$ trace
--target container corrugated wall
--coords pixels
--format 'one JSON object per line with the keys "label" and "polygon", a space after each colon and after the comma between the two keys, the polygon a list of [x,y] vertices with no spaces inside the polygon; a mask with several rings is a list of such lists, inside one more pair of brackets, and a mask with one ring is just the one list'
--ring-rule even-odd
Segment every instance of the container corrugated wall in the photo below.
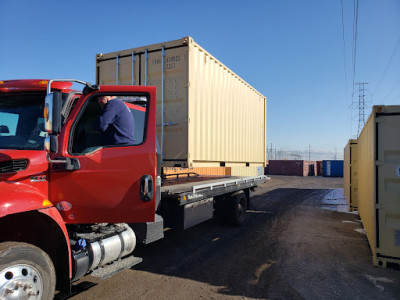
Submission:
{"label": "container corrugated wall", "polygon": [[375,265],[380,266],[386,266],[387,262],[391,262],[400,263],[400,140],[399,136],[400,130],[400,106],[374,106],[371,114],[358,139],[358,171],[358,210],[366,232],[373,254],[373,260]]}
{"label": "container corrugated wall", "polygon": [[217,163],[222,162],[231,163],[265,163],[265,97],[255,91],[252,87],[190,39],[189,50],[189,80],[190,84],[189,95],[189,114],[190,118],[189,127],[189,153],[193,154],[192,160],[194,164],[201,162]]}
{"label": "container corrugated wall", "polygon": [[346,199],[349,207],[349,211],[354,211],[358,209],[358,141],[355,139],[350,139],[345,148],[344,149],[344,168],[343,172],[344,182],[344,190]]}
{"label": "container corrugated wall", "polygon": [[323,172],[323,166],[322,161],[317,161],[317,176],[322,176]]}
{"label": "container corrugated wall", "polygon": [[[96,70],[98,84],[149,85],[157,86],[157,112],[158,136],[164,155],[164,167],[178,166],[185,167],[256,167],[265,166],[266,156],[266,98],[197,44],[189,36],[179,40],[105,54],[97,55]],[[162,118],[161,112],[162,102],[164,106],[163,133],[161,128]],[[161,83],[164,76],[164,84]],[[163,142],[160,136],[164,136]],[[163,46],[165,51],[163,56]]]}
{"label": "container corrugated wall", "polygon": [[315,176],[316,168],[317,163],[313,161],[295,160],[270,160],[268,166],[268,175],[278,175],[299,176]]}

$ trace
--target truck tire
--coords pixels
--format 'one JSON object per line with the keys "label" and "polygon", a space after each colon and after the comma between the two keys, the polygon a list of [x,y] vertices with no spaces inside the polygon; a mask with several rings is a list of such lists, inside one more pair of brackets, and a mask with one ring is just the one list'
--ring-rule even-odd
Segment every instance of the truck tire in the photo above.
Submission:
{"label": "truck tire", "polygon": [[53,299],[54,295],[56,279],[55,276],[55,270],[52,262],[48,255],[38,247],[26,243],[18,242],[4,242],[0,244],[0,299],[6,299],[10,298],[15,299],[43,299],[48,300]]}
{"label": "truck tire", "polygon": [[245,220],[246,216],[247,208],[247,201],[245,193],[242,190],[231,195],[230,207],[229,211],[230,211],[229,217],[230,215],[230,222],[232,225],[239,226],[243,224]]}

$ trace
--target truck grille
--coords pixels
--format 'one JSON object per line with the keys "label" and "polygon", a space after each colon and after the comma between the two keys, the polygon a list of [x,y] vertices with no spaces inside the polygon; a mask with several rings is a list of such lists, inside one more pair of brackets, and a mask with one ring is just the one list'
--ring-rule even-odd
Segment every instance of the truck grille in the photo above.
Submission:
{"label": "truck grille", "polygon": [[13,160],[0,162],[0,173],[12,173],[20,171],[26,169],[28,162],[26,159],[16,159],[18,160]]}

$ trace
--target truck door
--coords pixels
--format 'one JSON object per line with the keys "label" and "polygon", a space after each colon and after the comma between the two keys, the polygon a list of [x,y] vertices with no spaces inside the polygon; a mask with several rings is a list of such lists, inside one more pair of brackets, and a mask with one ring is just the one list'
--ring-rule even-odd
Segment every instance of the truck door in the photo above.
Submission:
{"label": "truck door", "polygon": [[[101,86],[99,91],[90,94],[80,99],[66,121],[59,138],[59,152],[62,156],[57,159],[70,159],[69,167],[60,163],[53,163],[50,178],[50,199],[62,214],[67,223],[108,223],[125,222],[129,223],[154,221],[155,211],[156,152],[156,94],[155,87],[111,86]],[[98,130],[94,124],[98,119],[101,113],[101,109],[96,98],[100,96],[113,96],[123,101],[134,116],[135,125],[134,130],[135,142],[121,145],[111,145],[104,142],[104,133]]]}

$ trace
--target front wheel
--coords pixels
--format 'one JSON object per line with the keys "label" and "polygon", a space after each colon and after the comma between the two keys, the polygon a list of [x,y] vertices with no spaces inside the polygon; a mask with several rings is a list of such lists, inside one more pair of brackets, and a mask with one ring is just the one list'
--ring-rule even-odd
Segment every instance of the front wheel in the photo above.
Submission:
{"label": "front wheel", "polygon": [[55,270],[52,262],[48,255],[38,247],[26,243],[16,242],[4,242],[0,244],[0,299],[53,299],[55,287]]}

